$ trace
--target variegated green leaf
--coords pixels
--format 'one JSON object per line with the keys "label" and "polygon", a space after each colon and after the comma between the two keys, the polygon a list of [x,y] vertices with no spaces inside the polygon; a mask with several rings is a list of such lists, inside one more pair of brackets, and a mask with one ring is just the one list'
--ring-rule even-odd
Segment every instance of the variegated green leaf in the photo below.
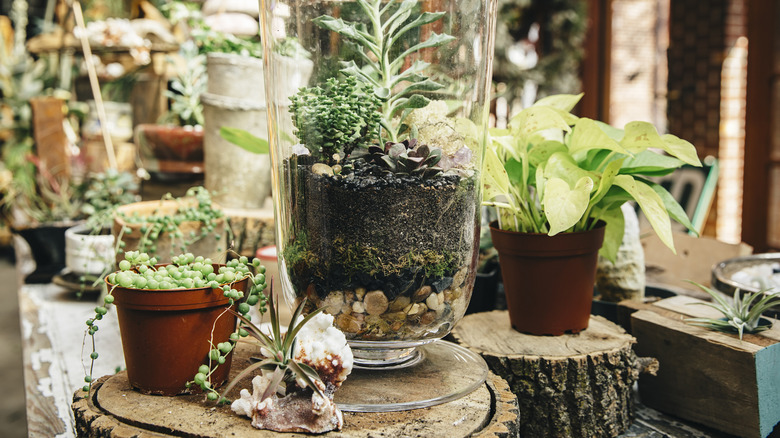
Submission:
{"label": "variegated green leaf", "polygon": [[605,149],[617,152],[623,154],[630,155],[630,153],[617,142],[608,136],[595,121],[587,118],[580,118],[572,131],[569,142],[569,150],[571,154],[583,153],[593,149]]}
{"label": "variegated green leaf", "polygon": [[593,187],[593,182],[590,178],[584,177],[579,180],[572,190],[567,182],[559,178],[551,178],[546,181],[543,199],[543,204],[545,216],[550,225],[550,229],[548,235],[552,236],[571,228],[581,219],[587,208],[589,201],[591,191]]}
{"label": "variegated green leaf", "polygon": [[689,142],[683,139],[681,139],[671,134],[666,134],[661,137],[665,145],[664,150],[671,155],[676,157],[688,164],[699,167],[701,163],[697,155],[695,147]]}
{"label": "variegated green leaf", "polygon": [[638,204],[642,210],[661,241],[675,253],[670,219],[665,207],[662,199],[653,189],[643,182],[639,181],[628,175],[618,175],[615,179],[615,184],[629,193]]}

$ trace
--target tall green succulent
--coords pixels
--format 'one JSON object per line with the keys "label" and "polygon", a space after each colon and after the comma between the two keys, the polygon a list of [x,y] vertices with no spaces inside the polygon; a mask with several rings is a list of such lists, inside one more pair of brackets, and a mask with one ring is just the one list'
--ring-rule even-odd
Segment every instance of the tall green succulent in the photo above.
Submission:
{"label": "tall green succulent", "polygon": [[380,101],[367,86],[353,77],[348,77],[340,81],[330,77],[322,87],[303,88],[291,98],[290,112],[296,130],[295,134],[315,158],[326,163],[336,162],[333,156],[341,152],[348,156],[355,148],[366,148],[379,138],[380,115],[379,111]]}
{"label": "tall green succulent", "polygon": [[[419,2],[415,0],[390,0],[385,3],[381,0],[356,0],[370,22],[367,26],[361,23],[349,22],[326,15],[317,18],[313,21],[321,27],[335,32],[364,50],[357,50],[362,66],[353,61],[341,62],[342,72],[348,76],[352,76],[372,86],[375,94],[382,102],[382,116],[381,123],[385,131],[384,135],[389,141],[398,142],[399,128],[405,116],[413,109],[424,107],[431,101],[420,92],[430,92],[442,89],[443,85],[431,79],[423,73],[431,64],[419,59],[402,71],[406,58],[428,48],[440,47],[454,40],[451,35],[433,33],[426,39],[407,48],[403,45],[408,41],[408,34],[424,25],[436,22],[444,16],[446,12],[426,12],[419,14],[415,9]],[[400,118],[396,125],[390,122],[395,116]]]}

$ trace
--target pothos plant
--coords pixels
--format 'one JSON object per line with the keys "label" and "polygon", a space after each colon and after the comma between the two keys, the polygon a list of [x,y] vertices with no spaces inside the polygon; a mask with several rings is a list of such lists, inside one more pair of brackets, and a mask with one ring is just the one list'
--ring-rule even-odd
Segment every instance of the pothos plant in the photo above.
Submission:
{"label": "pothos plant", "polygon": [[666,175],[685,164],[701,166],[694,145],[671,134],[660,135],[651,123],[637,121],[628,123],[622,131],[590,118],[579,118],[569,113],[581,98],[582,94],[550,96],[523,110],[511,119],[508,129],[491,130],[492,145],[487,148],[483,172],[483,204],[497,207],[500,229],[529,233],[543,233],[553,236],[559,233],[589,230],[601,222],[606,223],[604,242],[599,254],[614,262],[622,238],[624,226],[620,205],[628,201],[635,201],[645,214],[653,228],[663,242],[674,251],[670,217],[696,232],[684,211],[667,190],[648,178]]}
{"label": "pothos plant", "polygon": [[[110,286],[104,300],[104,305],[95,307],[95,315],[86,321],[87,329],[86,335],[91,337],[91,349],[89,370],[84,379],[85,383],[83,390],[90,391],[94,362],[99,356],[95,343],[95,335],[99,329],[99,323],[108,312],[110,305],[114,302],[113,291],[117,286],[135,289],[162,290],[209,288],[220,290],[229,301],[225,312],[233,312],[232,308],[236,306],[237,314],[244,320],[249,321],[248,313],[251,307],[257,305],[260,313],[264,313],[266,308],[266,297],[262,292],[266,287],[265,268],[256,257],[251,262],[244,256],[231,260],[216,270],[210,259],[188,253],[173,257],[171,264],[157,265],[157,259],[145,253],[136,251],[128,251],[119,265],[119,271],[107,275],[107,281]],[[244,328],[237,328],[228,341],[216,344],[211,340],[212,349],[209,354],[209,368],[215,368],[225,362],[226,358],[239,338],[249,334]],[[249,277],[249,288],[246,294],[234,286]],[[209,389],[211,385],[207,379],[201,386],[205,389]]]}

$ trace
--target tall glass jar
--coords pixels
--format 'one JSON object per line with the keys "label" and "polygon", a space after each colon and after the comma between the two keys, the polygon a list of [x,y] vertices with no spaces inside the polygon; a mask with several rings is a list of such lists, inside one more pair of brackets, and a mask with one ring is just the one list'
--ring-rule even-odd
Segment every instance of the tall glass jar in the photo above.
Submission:
{"label": "tall glass jar", "polygon": [[265,46],[266,80],[280,278],[275,280],[295,304],[306,298],[310,310],[323,306],[350,341],[357,364],[384,366],[414,362],[416,347],[444,337],[465,313],[475,279],[479,237],[481,189],[481,164],[486,143],[495,18],[495,0],[361,0],[351,1],[291,0],[285,3],[261,0],[261,22]]}

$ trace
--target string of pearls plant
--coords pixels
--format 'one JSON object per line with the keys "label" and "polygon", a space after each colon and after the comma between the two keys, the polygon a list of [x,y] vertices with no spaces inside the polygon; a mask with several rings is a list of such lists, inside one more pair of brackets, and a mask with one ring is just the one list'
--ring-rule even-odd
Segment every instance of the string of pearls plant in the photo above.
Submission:
{"label": "string of pearls plant", "polygon": [[[265,313],[267,306],[267,297],[261,292],[266,288],[265,267],[260,264],[260,259],[254,258],[250,263],[247,257],[242,256],[216,268],[210,259],[188,253],[173,257],[171,264],[157,265],[157,259],[139,251],[128,251],[119,265],[119,271],[109,274],[106,279],[109,284],[108,294],[104,297],[104,305],[95,307],[95,316],[86,321],[87,329],[86,333],[91,339],[91,348],[89,371],[85,374],[83,391],[90,391],[94,363],[99,357],[95,343],[95,335],[99,328],[98,323],[108,312],[109,307],[114,301],[113,292],[116,287],[155,290],[190,289],[205,288],[220,289],[229,300],[225,313],[235,306],[239,315],[248,320],[251,307],[257,305],[259,314]],[[211,339],[212,348],[209,354],[210,363],[198,371],[205,371],[203,380],[196,378],[196,382],[206,391],[212,386],[208,378],[225,360],[239,338],[249,335],[245,329],[239,328],[230,337],[230,341],[215,345]],[[246,294],[235,287],[239,282],[249,277],[249,286]]]}

